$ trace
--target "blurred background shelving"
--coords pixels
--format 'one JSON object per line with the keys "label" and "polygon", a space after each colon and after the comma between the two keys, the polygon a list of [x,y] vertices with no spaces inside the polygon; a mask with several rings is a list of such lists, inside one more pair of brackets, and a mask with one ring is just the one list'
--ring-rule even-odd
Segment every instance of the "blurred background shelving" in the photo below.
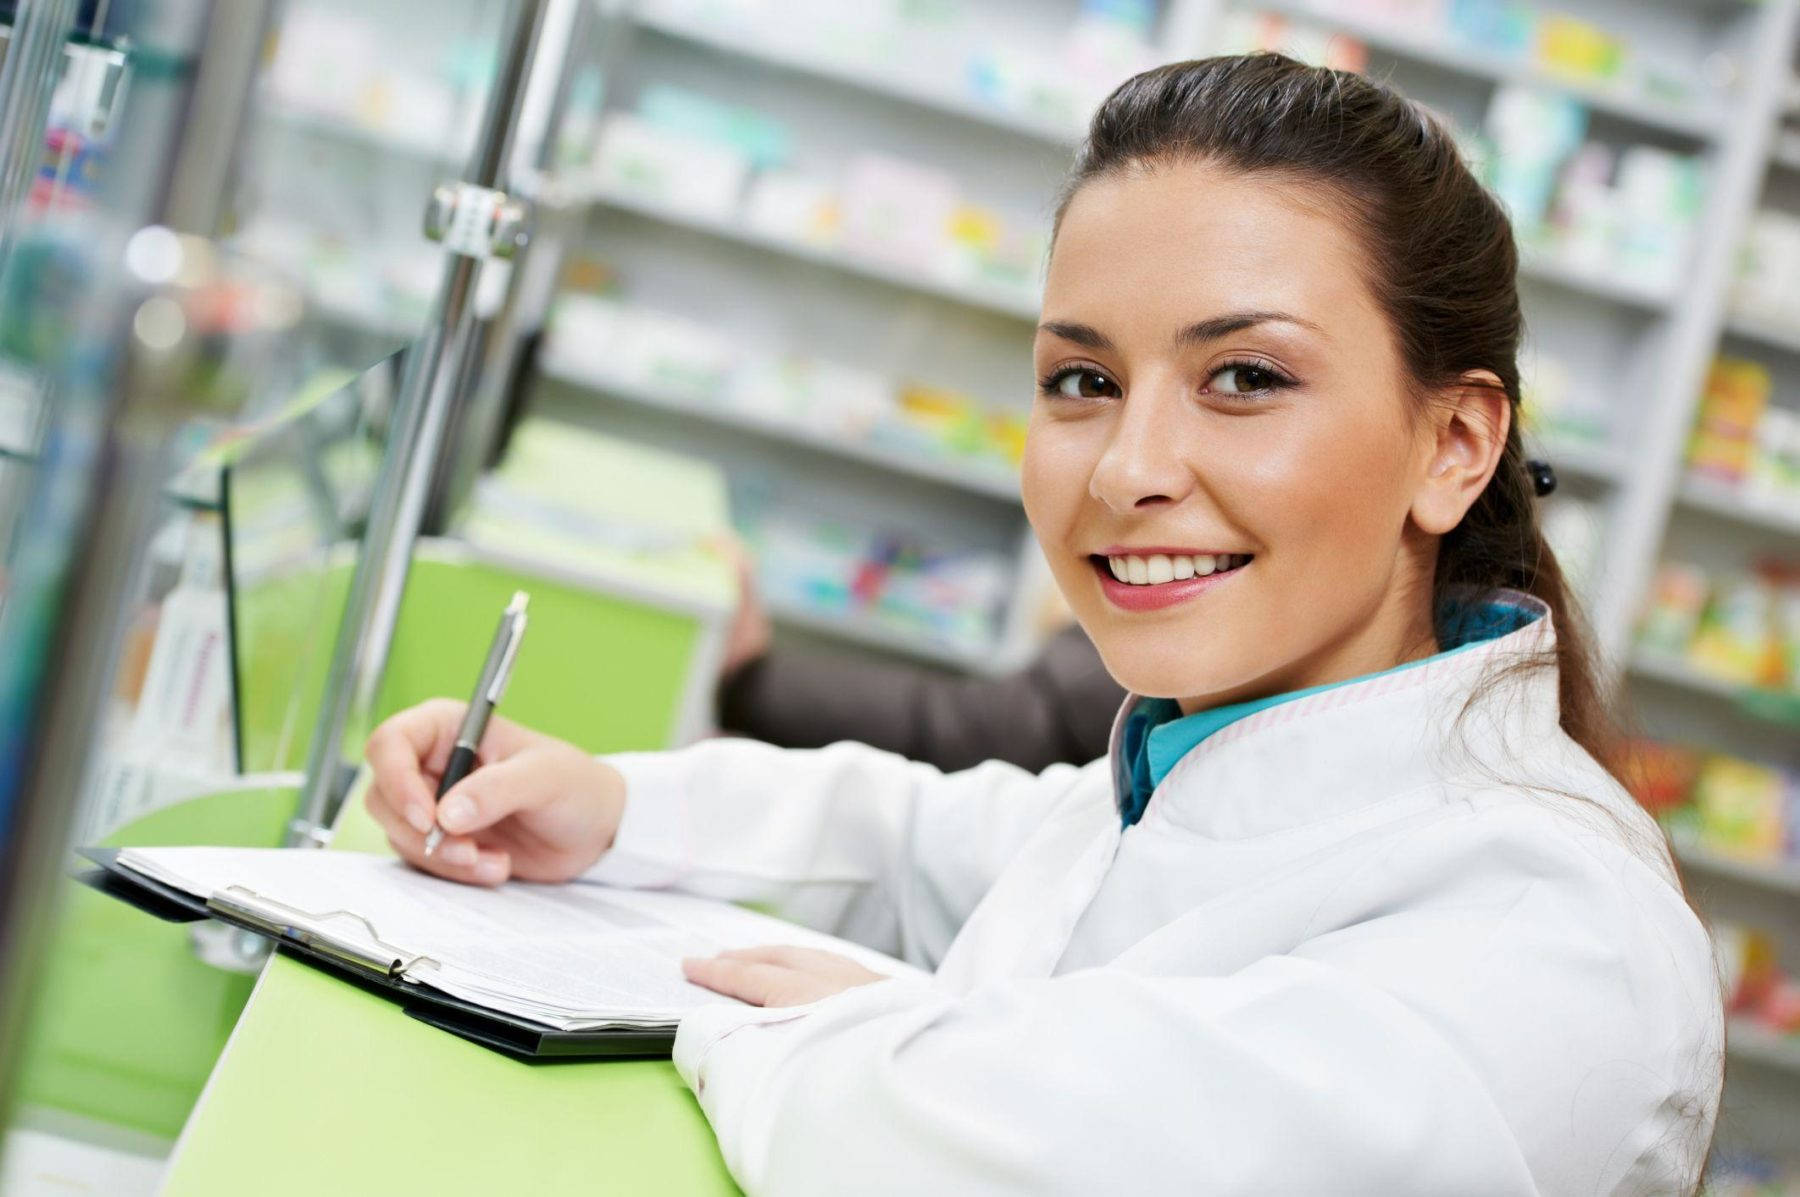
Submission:
{"label": "blurred background shelving", "polygon": [[[601,53],[579,79],[550,169],[569,252],[526,402],[532,414],[720,461],[782,636],[961,671],[1004,671],[1028,660],[1056,610],[1017,496],[1017,461],[1032,385],[1029,348],[1053,199],[1087,115],[1113,84],[1145,66],[1213,51],[1266,48],[1388,79],[1450,121],[1477,170],[1512,212],[1521,243],[1528,437],[1561,479],[1545,506],[1547,530],[1583,594],[1612,677],[1641,713],[1644,797],[1671,822],[1696,900],[1732,944],[1800,971],[1800,474],[1800,0],[866,0],[621,0],[602,5]],[[288,6],[259,101],[236,243],[308,294],[307,349],[316,361],[359,365],[419,331],[436,278],[437,250],[417,235],[418,197],[467,152],[494,10],[476,0],[310,1]],[[1780,981],[1752,971],[1736,1010],[1721,1160],[1800,1161],[1800,1144],[1777,1132],[1800,1121],[1800,1075]]]}

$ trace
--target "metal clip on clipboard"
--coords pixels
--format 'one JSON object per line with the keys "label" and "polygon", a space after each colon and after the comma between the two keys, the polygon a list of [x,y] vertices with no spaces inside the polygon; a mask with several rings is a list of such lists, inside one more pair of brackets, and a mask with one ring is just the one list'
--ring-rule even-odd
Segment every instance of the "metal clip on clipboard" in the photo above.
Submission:
{"label": "metal clip on clipboard", "polygon": [[[410,970],[419,965],[438,966],[437,960],[421,954],[410,954],[382,940],[376,928],[365,917],[348,910],[308,912],[262,896],[241,886],[231,886],[208,897],[207,908],[229,919],[254,928],[277,941],[296,943],[344,964],[388,980],[406,977]],[[318,925],[333,920],[349,920],[367,932],[367,945],[339,936],[334,936]]]}

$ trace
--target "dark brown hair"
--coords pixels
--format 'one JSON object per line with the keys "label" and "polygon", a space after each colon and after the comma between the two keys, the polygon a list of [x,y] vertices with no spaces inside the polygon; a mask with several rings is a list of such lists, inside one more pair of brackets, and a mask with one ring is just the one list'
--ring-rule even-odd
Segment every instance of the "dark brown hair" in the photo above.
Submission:
{"label": "dark brown hair", "polygon": [[[1204,161],[1247,173],[1270,173],[1324,190],[1347,216],[1366,249],[1367,283],[1389,320],[1410,379],[1421,396],[1458,382],[1468,371],[1491,371],[1515,407],[1521,397],[1517,356],[1523,326],[1516,284],[1517,253],[1508,216],[1464,164],[1451,136],[1432,115],[1389,88],[1352,73],[1308,66],[1278,54],[1215,57],[1170,64],[1135,76],[1114,91],[1095,114],[1056,211],[1057,225],[1082,184],[1099,177],[1167,162]],[[1515,417],[1496,473],[1459,525],[1440,541],[1432,598],[1434,611],[1444,611],[1449,594],[1509,588],[1530,593],[1548,604],[1556,628],[1561,722],[1566,732],[1613,772],[1619,772],[1619,735],[1599,684],[1584,619],[1542,531]]]}

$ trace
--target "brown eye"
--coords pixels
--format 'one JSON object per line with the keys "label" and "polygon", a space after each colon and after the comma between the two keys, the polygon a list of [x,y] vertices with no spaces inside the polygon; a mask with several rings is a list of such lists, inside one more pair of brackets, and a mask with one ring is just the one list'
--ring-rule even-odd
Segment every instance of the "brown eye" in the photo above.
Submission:
{"label": "brown eye", "polygon": [[1062,398],[1085,399],[1109,398],[1119,394],[1117,385],[1104,374],[1089,368],[1074,367],[1058,372],[1045,383],[1045,392]]}
{"label": "brown eye", "polygon": [[1257,395],[1268,394],[1289,384],[1289,380],[1270,368],[1253,363],[1236,363],[1222,367],[1213,374],[1209,382],[1220,393],[1228,395]]}

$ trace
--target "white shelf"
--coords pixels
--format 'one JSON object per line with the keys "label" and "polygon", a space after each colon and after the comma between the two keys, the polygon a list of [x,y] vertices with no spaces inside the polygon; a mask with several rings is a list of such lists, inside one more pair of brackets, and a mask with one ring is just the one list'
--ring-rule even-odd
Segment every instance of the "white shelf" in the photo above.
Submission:
{"label": "white shelf", "polygon": [[400,131],[376,128],[336,114],[313,111],[300,104],[272,93],[265,93],[256,107],[256,114],[307,134],[332,140],[357,143],[374,152],[392,153],[415,160],[449,166],[460,160],[461,155],[438,142],[408,137]]}
{"label": "white shelf", "polygon": [[1735,700],[1744,692],[1745,686],[1710,675],[1693,667],[1680,658],[1661,653],[1640,650],[1632,656],[1629,668],[1634,675],[1727,700]]}
{"label": "white shelf", "polygon": [[1755,317],[1744,315],[1731,315],[1724,330],[1730,335],[1795,354],[1800,354],[1800,326],[1786,326]]}
{"label": "white shelf", "polygon": [[1533,456],[1541,456],[1548,461],[1556,472],[1611,483],[1616,483],[1625,471],[1625,456],[1613,446],[1589,444],[1573,441],[1527,439],[1528,451]]}
{"label": "white shelf", "polygon": [[892,627],[864,614],[829,612],[787,601],[770,600],[770,613],[778,622],[934,663],[972,672],[990,672],[998,651],[996,646],[961,645]]}
{"label": "white shelf", "polygon": [[1312,5],[1298,0],[1254,0],[1254,7],[1339,31],[1362,41],[1372,49],[1460,74],[1495,81],[1555,87],[1593,108],[1644,126],[1705,141],[1716,139],[1723,130],[1724,116],[1565,77],[1524,60],[1512,60],[1379,22],[1316,11]]}
{"label": "white shelf", "polygon": [[953,86],[889,70],[879,71],[847,61],[834,61],[767,38],[722,31],[703,22],[651,10],[638,15],[636,24],[664,36],[704,46],[716,51],[766,63],[914,105],[1060,147],[1072,148],[1083,135],[1083,129],[1064,127],[1047,119],[995,107]]}
{"label": "white shelf", "polygon": [[1680,658],[1661,653],[1638,651],[1631,657],[1628,667],[1632,675],[1730,704],[1742,716],[1779,727],[1795,728],[1800,708],[1800,694],[1792,695],[1771,688],[1750,686],[1715,677],[1695,668]]}
{"label": "white shelf", "polygon": [[981,470],[946,459],[936,459],[871,442],[861,442],[816,431],[796,422],[740,411],[713,403],[634,385],[623,385],[587,375],[577,369],[551,359],[542,366],[546,375],[568,384],[601,393],[638,406],[672,412],[784,442],[800,444],[836,456],[870,464],[900,474],[916,477],[1014,504],[1020,503],[1018,476],[996,470]]}
{"label": "white shelf", "polygon": [[1777,864],[1766,864],[1738,860],[1695,845],[1676,843],[1675,853],[1680,862],[1692,870],[1777,892],[1800,896],[1800,865],[1790,861]]}
{"label": "white shelf", "polygon": [[1749,502],[1732,487],[1705,479],[1690,477],[1682,483],[1678,498],[1683,505],[1744,524],[1765,528],[1800,537],[1800,503],[1779,507]]}
{"label": "white shelf", "polygon": [[1674,305],[1675,295],[1670,291],[1653,288],[1627,278],[1571,267],[1551,251],[1521,244],[1519,270],[1522,277],[1590,295],[1655,314],[1665,313]]}
{"label": "white shelf", "polygon": [[1776,166],[1789,171],[1800,172],[1800,132],[1785,132],[1778,135],[1771,153],[1771,161]]}
{"label": "white shelf", "polygon": [[1800,1034],[1783,1035],[1742,1017],[1732,1017],[1727,1020],[1727,1049],[1732,1055],[1800,1073]]}
{"label": "white shelf", "polygon": [[1038,300],[1012,288],[951,281],[840,250],[819,247],[757,231],[735,220],[674,211],[663,204],[613,190],[590,188],[586,196],[593,204],[632,214],[675,227],[685,228],[877,281],[899,288],[945,299],[964,306],[1034,323],[1040,309]]}
{"label": "white shelf", "polygon": [[[948,281],[840,250],[818,247],[754,230],[738,221],[679,212],[659,203],[617,191],[596,189],[589,194],[594,203],[672,225],[700,230],[719,237],[881,281],[894,286],[940,297],[962,305],[1023,320],[1036,321],[1040,302],[1009,288]],[[1521,255],[1520,270],[1525,277],[1653,313],[1666,312],[1674,297],[1625,279],[1570,268],[1546,253],[1527,251]]]}
{"label": "white shelf", "polygon": [[[894,286],[943,298],[966,306],[1022,320],[1036,321],[1040,303],[1013,288],[945,280],[845,251],[820,247],[764,233],[734,220],[680,212],[660,203],[621,191],[594,187],[587,196],[592,202],[671,225],[695,229],[719,237],[881,281]],[[1520,272],[1524,277],[1654,313],[1666,311],[1674,300],[1671,294],[1611,275],[1571,268],[1548,252],[1521,247]],[[263,110],[271,116],[322,137],[352,140],[377,149],[452,164],[455,157],[421,143],[404,140],[391,133],[331,117],[314,114],[271,99]]]}

